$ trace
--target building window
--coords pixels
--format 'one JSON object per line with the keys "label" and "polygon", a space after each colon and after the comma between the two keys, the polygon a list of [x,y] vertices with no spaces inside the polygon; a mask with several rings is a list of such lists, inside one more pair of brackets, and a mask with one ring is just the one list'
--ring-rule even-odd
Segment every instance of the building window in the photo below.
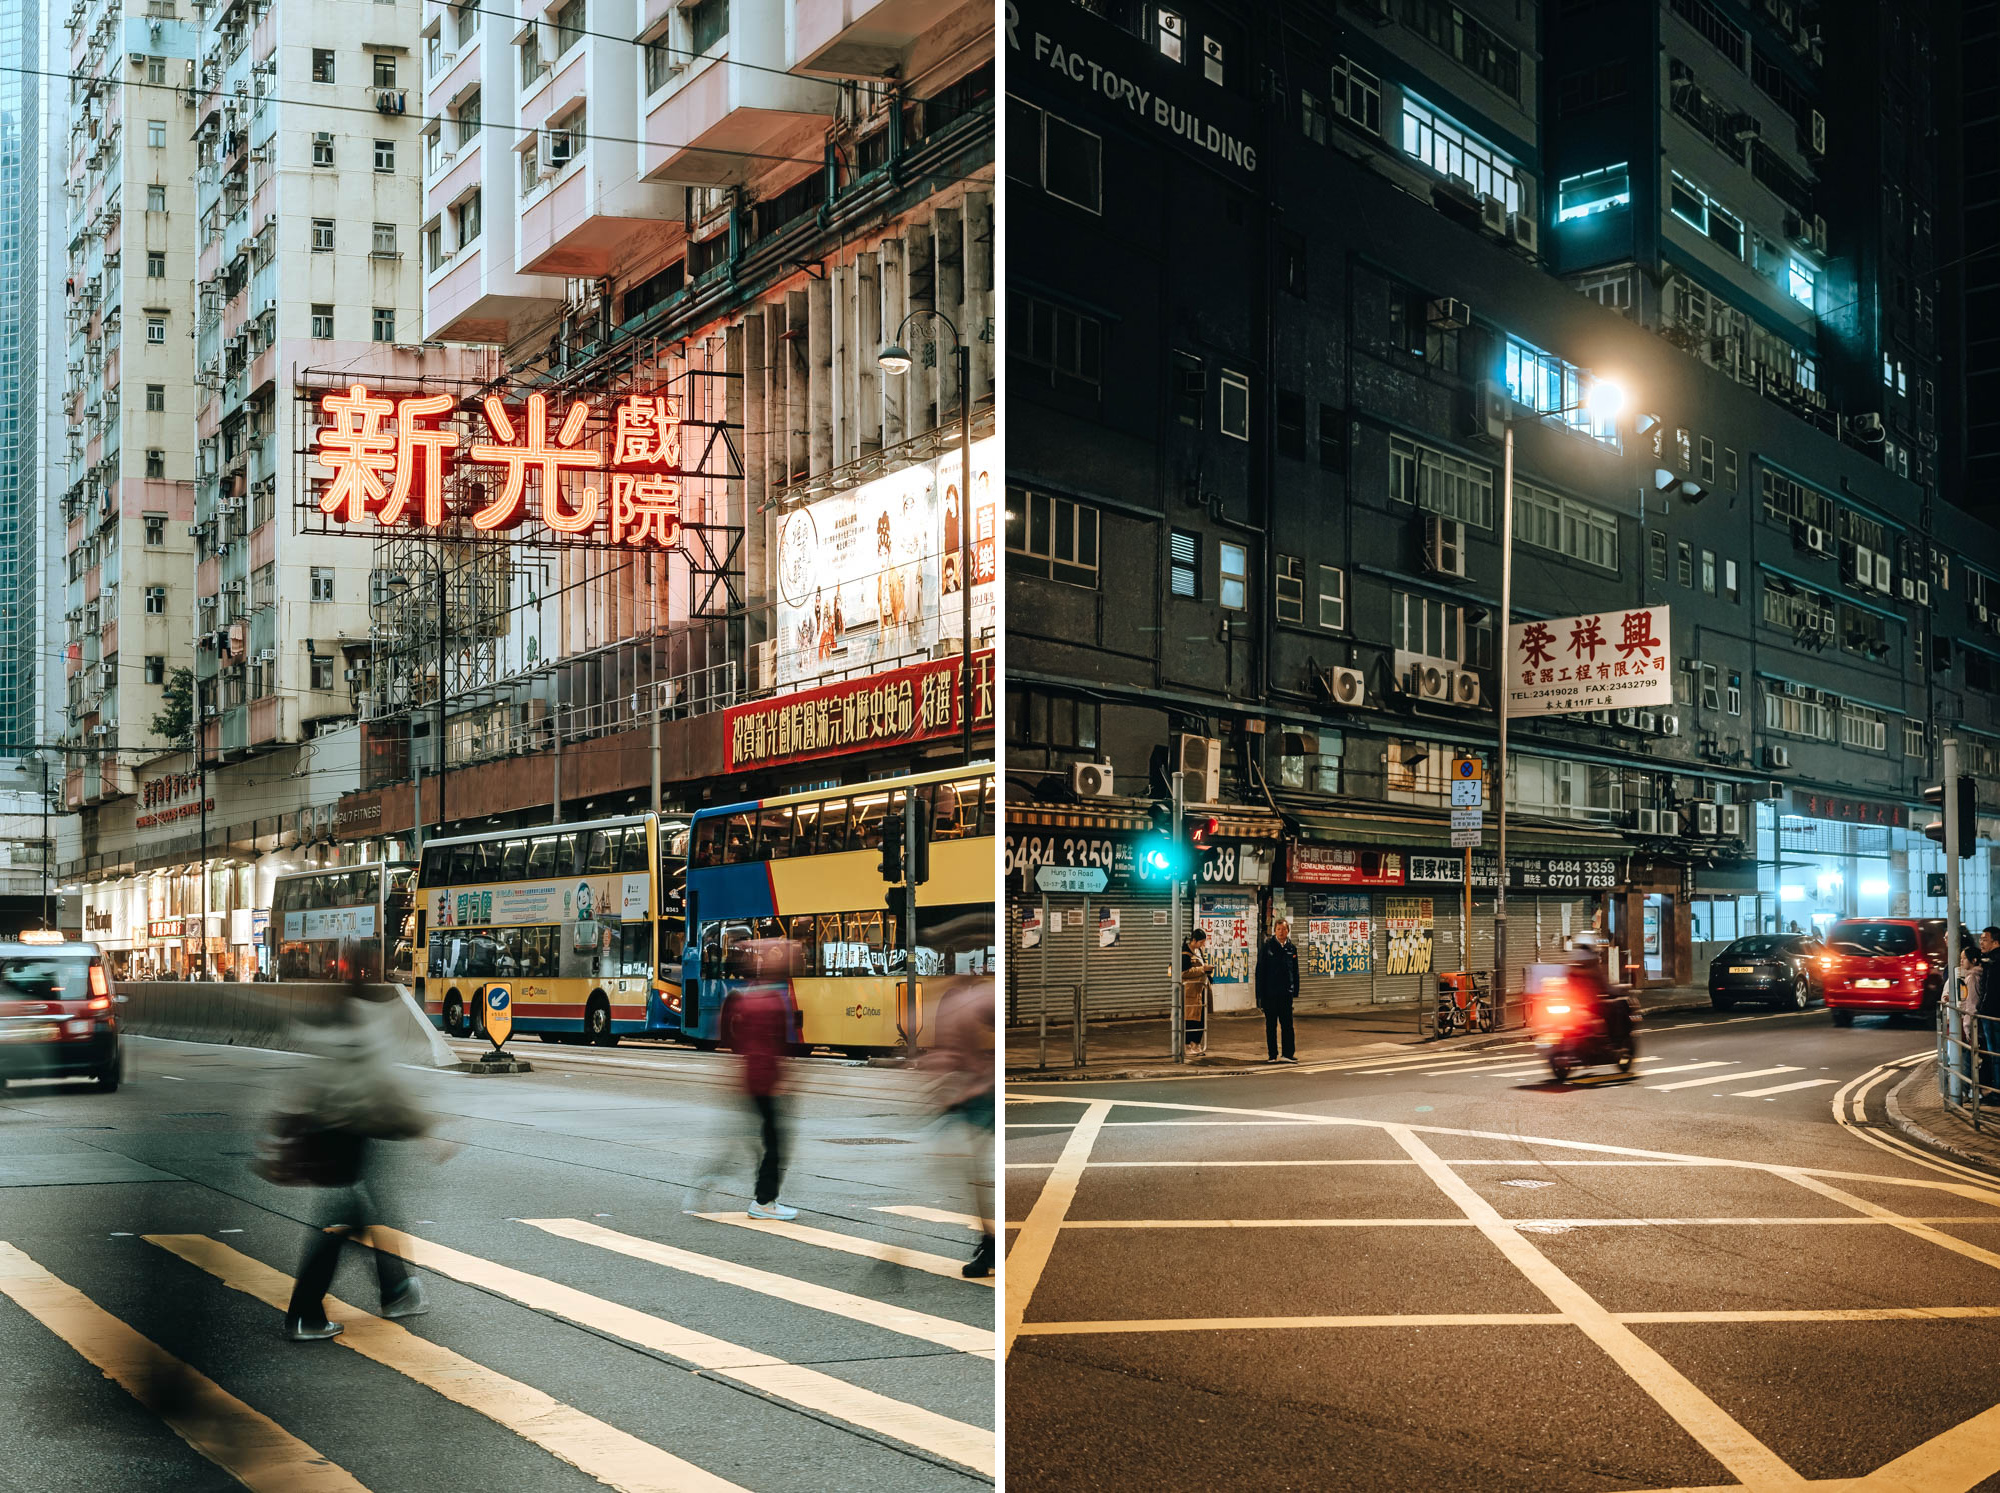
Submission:
{"label": "building window", "polygon": [[146,82],[152,86],[166,83],[166,61],[164,57],[149,56],[146,61]]}
{"label": "building window", "polygon": [[331,340],[334,336],[334,306],[330,303],[313,303],[311,307],[311,337],[316,340]]}
{"label": "building window", "polygon": [[1618,523],[1616,517],[1587,504],[1516,479],[1515,490],[1515,514],[1518,537],[1526,543],[1615,572],[1619,569]]}
{"label": "building window", "polygon": [[454,32],[458,48],[462,51],[474,38],[482,8],[470,0],[450,7],[454,21]]}
{"label": "building window", "polygon": [[[688,27],[691,50],[698,56],[706,54],[726,37],[730,28],[729,0],[697,0],[684,7],[683,13]],[[581,0],[575,0],[579,11],[578,24],[581,25]]]}
{"label": "building window", "polygon": [[1717,567],[1715,553],[1704,548],[1701,553],[1701,576],[1703,592],[1708,595],[1715,595],[1717,591]]}
{"label": "building window", "polygon": [[1787,289],[1792,298],[1809,307],[1815,306],[1815,293],[1817,273],[1813,267],[1793,256],[1788,262]]}
{"label": "building window", "polygon": [[1492,471],[1488,468],[1399,435],[1390,435],[1390,498],[1478,527],[1491,529],[1493,514]]}
{"label": "building window", "polygon": [[1178,422],[1196,430],[1203,428],[1206,385],[1204,365],[1199,356],[1176,350],[1171,356],[1170,375],[1173,381],[1170,394]]}
{"label": "building window", "polygon": [[1834,696],[1817,688],[1768,679],[1763,681],[1764,727],[1768,730],[1813,740],[1830,741],[1834,739]]}
{"label": "building window", "polygon": [[373,152],[374,168],[376,172],[393,172],[395,168],[395,140],[376,139],[374,143]]}
{"label": "building window", "polygon": [[1903,724],[1902,753],[1904,757],[1921,760],[1926,756],[1926,732],[1923,722],[1915,719],[1905,719]]}
{"label": "building window", "polygon": [[1523,194],[1517,167],[1488,143],[1423,106],[1406,93],[1403,106],[1402,149],[1438,174],[1466,182],[1479,195],[1500,200],[1509,214],[1522,210]]}
{"label": "building window", "polygon": [[1220,401],[1218,428],[1223,435],[1247,441],[1250,435],[1249,384],[1246,375],[1223,368],[1219,371]]}
{"label": "building window", "polygon": [[167,212],[166,188],[164,184],[148,184],[146,191],[146,211],[151,212]]}
{"label": "building window", "polygon": [[1723,564],[1723,593],[1731,603],[1740,603],[1740,592],[1738,562],[1733,559],[1724,559]]}
{"label": "building window", "polygon": [[1460,328],[1434,322],[1431,315],[1431,300],[1420,292],[1399,284],[1391,284],[1387,300],[1390,339],[1394,348],[1447,373],[1459,372]]}
{"label": "building window", "polygon": [[1279,455],[1302,461],[1307,454],[1305,424],[1306,401],[1300,392],[1288,390],[1278,390],[1275,397],[1274,416],[1276,427],[1276,444]]}
{"label": "building window", "polygon": [[1071,752],[1096,752],[1099,740],[1100,708],[1098,703],[1015,688],[1009,690],[1007,701],[1007,737],[1013,745]]}
{"label": "building window", "polygon": [[468,144],[478,135],[481,124],[481,93],[475,89],[461,104],[456,113],[458,143],[462,146]]}
{"label": "building window", "polygon": [[479,237],[481,229],[482,190],[476,190],[452,210],[457,226],[457,247],[464,248]]}
{"label": "building window", "polygon": [[1007,541],[1009,573],[1035,576],[1087,588],[1096,588],[1099,578],[1099,513],[1096,508],[1053,495],[1010,486],[1007,496]]}
{"label": "building window", "polygon": [[1154,39],[1160,53],[1171,61],[1179,62],[1183,60],[1184,52],[1185,21],[1177,11],[1162,7],[1155,10]]}
{"label": "building window", "polygon": [[1203,39],[1203,72],[1205,80],[1219,87],[1225,83],[1225,54],[1223,41],[1213,36],[1205,35]]}
{"label": "building window", "polygon": [[372,316],[372,340],[377,343],[393,343],[395,339],[395,312],[393,308],[375,307]]}
{"label": "building window", "polygon": [[1723,208],[1703,190],[1675,171],[1672,176],[1669,208],[1678,217],[1740,260],[1744,257],[1744,231],[1741,219]]}
{"label": "building window", "polygon": [[144,658],[144,680],[147,685],[159,685],[165,682],[165,657],[158,655],[151,655]]}
{"label": "building window", "polygon": [[166,514],[150,513],[143,515],[145,545],[149,547],[164,546],[168,519]]}
{"label": "building window", "polygon": [[1679,584],[1683,587],[1692,588],[1694,579],[1693,556],[1692,547],[1683,541],[1677,545],[1677,576]]}
{"label": "building window", "polygon": [[1541,350],[1515,337],[1508,337],[1503,370],[1507,390],[1516,401],[1541,414],[1555,416],[1573,430],[1614,448],[1620,444],[1615,416],[1595,414],[1588,406],[1590,391],[1582,369],[1553,354]]}
{"label": "building window", "polygon": [[1277,621],[1285,623],[1304,624],[1304,563],[1298,556],[1276,555],[1274,579],[1274,604]]}
{"label": "building window", "polygon": [[144,596],[145,613],[156,615],[164,614],[166,610],[166,587],[161,584],[145,587]]}
{"label": "building window", "polygon": [[1381,88],[1379,76],[1342,55],[1331,66],[1331,101],[1334,113],[1352,126],[1372,136],[1381,134]]}
{"label": "building window", "polygon": [[1243,610],[1247,603],[1247,547],[1223,541],[1219,546],[1219,602],[1225,609]]}
{"label": "building window", "polygon": [[1319,625],[1323,630],[1344,631],[1345,621],[1345,577],[1344,570],[1335,566],[1319,565],[1318,611]]}
{"label": "building window", "polygon": [[1060,116],[1036,109],[1026,119],[1018,107],[1010,116],[1010,127],[1025,123],[1030,127],[1022,140],[1034,169],[1030,177],[1047,194],[1091,213],[1102,212],[1102,141],[1099,135],[1075,125]]}
{"label": "building window", "polygon": [[1281,787],[1331,793],[1341,792],[1340,774],[1344,741],[1341,733],[1315,724],[1285,723],[1279,737],[1278,780]]}
{"label": "building window", "polygon": [[144,465],[145,476],[149,479],[165,479],[164,449],[160,448],[149,448],[145,450]]}
{"label": "building window", "polygon": [[1725,702],[1727,711],[1730,715],[1741,715],[1742,684],[1740,671],[1729,671]]}
{"label": "building window", "polygon": [[147,384],[145,388],[144,407],[147,412],[165,412],[165,386],[160,384]]}
{"label": "building window", "polygon": [[329,655],[314,654],[310,656],[310,688],[316,691],[332,690],[335,686],[335,676],[334,659]]}
{"label": "building window", "polygon": [[313,219],[311,223],[311,248],[313,252],[331,252],[334,248],[334,219]]}
{"label": "building window", "polygon": [[1886,717],[1881,713],[1850,700],[1842,700],[1840,707],[1840,725],[1842,745],[1866,750],[1887,752]]}
{"label": "building window", "polygon": [[1726,491],[1734,493],[1738,486],[1738,463],[1737,452],[1732,448],[1723,447],[1720,472],[1720,483]]}
{"label": "building window", "polygon": [[1319,466],[1327,471],[1344,469],[1347,446],[1346,437],[1347,431],[1345,413],[1336,407],[1320,404],[1318,415]]}
{"label": "building window", "polygon": [[335,572],[332,567],[315,567],[310,569],[310,601],[315,602],[331,602],[335,599],[334,582]]}
{"label": "building window", "polygon": [[1762,505],[1766,517],[1787,525],[1800,524],[1819,528],[1830,533],[1834,527],[1835,505],[1828,496],[1766,467],[1761,473]]}
{"label": "building window", "polygon": [[395,223],[378,223],[373,224],[371,247],[371,253],[377,257],[398,258],[397,243],[397,232]]}
{"label": "building window", "polygon": [[312,48],[311,53],[311,81],[318,83],[333,83],[335,79],[335,55],[332,49]]}
{"label": "building window", "polygon": [[166,339],[166,320],[164,315],[148,314],[146,321],[146,340],[148,344],[163,345]]}
{"label": "building window", "polygon": [[1397,592],[1392,595],[1392,618],[1395,646],[1398,650],[1449,661],[1458,661],[1462,655],[1462,613],[1459,604],[1405,592]]}
{"label": "building window", "polygon": [[149,120],[146,127],[147,133],[147,145],[152,148],[164,148],[166,144],[166,125],[164,120]]}
{"label": "building window", "polygon": [[312,166],[330,168],[335,165],[334,136],[331,131],[316,131],[313,136],[312,157]]}
{"label": "building window", "polygon": [[1035,372],[1037,382],[1049,388],[1087,391],[1095,398],[1101,379],[1101,323],[1093,317],[1024,293],[1013,292],[1009,296],[1013,319],[1008,346],[1013,360]]}
{"label": "building window", "polygon": [[1201,539],[1196,533],[1175,529],[1170,533],[1170,595],[1177,598],[1199,599],[1200,555]]}
{"label": "building window", "polygon": [[146,262],[146,278],[151,279],[164,279],[166,275],[166,256],[164,251],[148,251]]}
{"label": "building window", "polygon": [[372,73],[374,86],[380,88],[392,88],[396,87],[397,71],[397,62],[394,54],[376,53],[372,55]]}
{"label": "building window", "polygon": [[1696,475],[1704,484],[1712,484],[1715,476],[1715,445],[1711,438],[1704,436],[1699,438],[1698,447],[1699,453],[1696,468]]}
{"label": "building window", "polygon": [[1403,19],[1412,29],[1509,98],[1518,100],[1520,87],[1520,61],[1518,49],[1463,8],[1440,0],[1403,0]]}
{"label": "building window", "polygon": [[1557,187],[1558,205],[1556,220],[1558,224],[1580,219],[1630,205],[1630,186],[1629,163],[1620,163],[1561,180]]}

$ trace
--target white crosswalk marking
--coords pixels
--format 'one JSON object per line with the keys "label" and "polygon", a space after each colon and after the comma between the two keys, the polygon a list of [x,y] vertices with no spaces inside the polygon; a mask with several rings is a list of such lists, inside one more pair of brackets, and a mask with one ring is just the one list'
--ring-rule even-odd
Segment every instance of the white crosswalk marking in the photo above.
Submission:
{"label": "white crosswalk marking", "polygon": [[1783,1073],[1803,1071],[1798,1065],[1780,1065],[1767,1068],[1728,1074],[1726,1078],[1719,1076],[1682,1080],[1672,1084],[1647,1086],[1657,1091],[1668,1091],[1724,1081],[1731,1083],[1745,1079]]}
{"label": "white crosswalk marking", "polygon": [[1698,1069],[1708,1069],[1734,1065],[1732,1060],[1713,1060],[1683,1064],[1673,1067],[1650,1070],[1647,1076],[1652,1077],[1662,1076],[1669,1073],[1686,1072]]}
{"label": "white crosswalk marking", "polygon": [[[751,1229],[806,1244],[864,1256],[956,1279],[963,1279],[963,1261],[866,1238],[793,1223],[749,1218],[746,1214],[717,1212],[692,1215],[706,1220]],[[972,1282],[991,1287],[991,1278]]]}
{"label": "white crosswalk marking", "polygon": [[889,1205],[874,1207],[871,1211],[880,1212],[925,1221],[958,1226],[975,1231],[982,1229],[983,1221],[972,1215],[920,1205]]}
{"label": "white crosswalk marking", "polygon": [[1729,1097],[1761,1098],[1834,1084],[1838,1080],[1830,1079],[1814,1079],[1783,1084],[1755,1090],[1733,1093]]}

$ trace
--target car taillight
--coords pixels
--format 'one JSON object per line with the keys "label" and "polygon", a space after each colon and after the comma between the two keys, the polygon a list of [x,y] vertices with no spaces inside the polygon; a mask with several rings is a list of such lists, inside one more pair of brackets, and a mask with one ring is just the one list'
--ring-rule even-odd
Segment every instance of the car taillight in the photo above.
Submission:
{"label": "car taillight", "polygon": [[100,996],[90,999],[86,1004],[86,1010],[104,1010],[109,1009],[112,1003],[108,996]]}
{"label": "car taillight", "polygon": [[1914,973],[1918,975],[1927,974],[1930,966],[1927,959],[1919,957],[1912,961]]}
{"label": "car taillight", "polygon": [[88,984],[92,997],[104,999],[106,1005],[109,1004],[109,994],[108,979],[102,966],[94,963],[89,966],[88,975]]}
{"label": "car taillight", "polygon": [[1573,1008],[1566,1002],[1552,1002],[1545,1005],[1544,1010],[1550,1015],[1562,1015],[1569,1014]]}

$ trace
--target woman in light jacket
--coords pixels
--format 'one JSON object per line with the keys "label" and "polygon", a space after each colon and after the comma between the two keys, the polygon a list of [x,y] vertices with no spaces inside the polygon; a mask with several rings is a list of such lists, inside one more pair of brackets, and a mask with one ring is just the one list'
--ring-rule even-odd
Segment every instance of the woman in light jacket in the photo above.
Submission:
{"label": "woman in light jacket", "polygon": [[1197,928],[1184,943],[1182,961],[1182,983],[1185,1017],[1186,1049],[1189,1056],[1199,1056],[1205,1049],[1205,1020],[1212,973],[1212,968],[1206,950],[1206,932]]}

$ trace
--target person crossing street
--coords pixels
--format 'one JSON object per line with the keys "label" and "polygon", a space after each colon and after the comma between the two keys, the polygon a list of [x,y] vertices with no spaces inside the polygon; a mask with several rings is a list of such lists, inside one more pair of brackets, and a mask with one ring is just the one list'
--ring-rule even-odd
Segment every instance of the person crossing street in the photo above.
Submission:
{"label": "person crossing street", "polygon": [[1296,1063],[1293,1009],[1300,987],[1297,947],[1290,941],[1288,921],[1281,918],[1274,923],[1271,934],[1262,944],[1255,972],[1256,1001],[1265,1016],[1268,1062]]}

